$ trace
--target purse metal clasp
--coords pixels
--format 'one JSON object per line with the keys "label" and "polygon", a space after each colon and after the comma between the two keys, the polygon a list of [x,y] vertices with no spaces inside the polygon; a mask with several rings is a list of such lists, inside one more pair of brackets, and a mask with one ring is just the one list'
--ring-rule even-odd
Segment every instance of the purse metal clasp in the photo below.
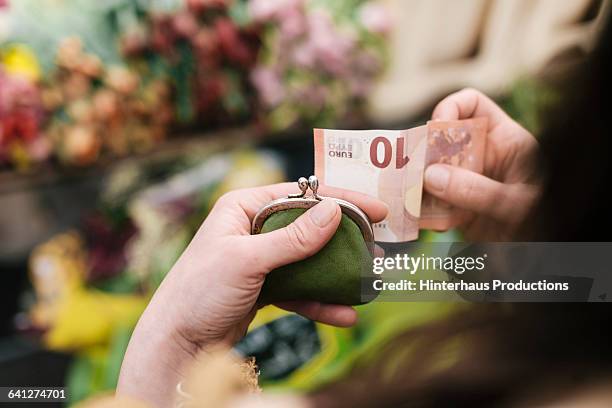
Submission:
{"label": "purse metal clasp", "polygon": [[[308,178],[300,177],[297,183],[301,193],[294,194],[290,194],[285,198],[280,198],[269,203],[259,210],[252,221],[251,234],[259,234],[266,219],[272,214],[279,211],[298,208],[307,210],[317,204],[326,197],[320,196],[318,194],[319,183],[317,177],[313,175]],[[336,198],[332,198],[337,202],[341,209],[342,213],[346,215],[357,224],[359,228],[371,254],[374,255],[374,236],[372,226],[370,221],[366,214],[357,206],[347,201]],[[313,194],[308,195],[309,188]]]}
{"label": "purse metal clasp", "polygon": [[307,179],[304,177],[300,177],[298,180],[298,186],[301,190],[301,194],[289,194],[287,198],[304,198],[309,188],[312,192],[312,197],[320,201],[322,200],[317,194],[319,184],[318,180],[316,176],[312,175]]}

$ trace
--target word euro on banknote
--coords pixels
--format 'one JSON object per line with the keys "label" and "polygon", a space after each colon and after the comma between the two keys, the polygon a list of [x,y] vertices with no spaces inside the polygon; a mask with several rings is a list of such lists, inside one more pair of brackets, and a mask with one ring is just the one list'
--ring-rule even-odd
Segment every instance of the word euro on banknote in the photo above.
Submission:
{"label": "word euro on banknote", "polygon": [[362,192],[378,198],[385,202],[389,208],[389,213],[386,219],[374,225],[375,240],[382,242],[401,242],[414,240],[418,238],[422,191],[423,172],[426,158],[427,138],[427,125],[405,130],[342,130],[314,129],[315,165],[315,174],[322,183],[326,185]]}

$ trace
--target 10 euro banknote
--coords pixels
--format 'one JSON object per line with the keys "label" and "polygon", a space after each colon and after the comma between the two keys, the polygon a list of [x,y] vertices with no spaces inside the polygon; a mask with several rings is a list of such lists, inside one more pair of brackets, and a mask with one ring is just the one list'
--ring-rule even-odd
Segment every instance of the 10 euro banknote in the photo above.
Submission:
{"label": "10 euro banknote", "polygon": [[384,201],[389,206],[389,213],[386,219],[374,225],[375,240],[382,242],[403,242],[418,239],[419,228],[443,229],[453,226],[460,214],[441,201],[423,195],[423,173],[427,165],[434,163],[443,163],[461,166],[474,171],[482,171],[486,130],[486,119],[473,119],[464,121],[430,122],[426,125],[404,130],[346,130],[314,129],[315,165],[315,174],[322,184],[366,193]]}

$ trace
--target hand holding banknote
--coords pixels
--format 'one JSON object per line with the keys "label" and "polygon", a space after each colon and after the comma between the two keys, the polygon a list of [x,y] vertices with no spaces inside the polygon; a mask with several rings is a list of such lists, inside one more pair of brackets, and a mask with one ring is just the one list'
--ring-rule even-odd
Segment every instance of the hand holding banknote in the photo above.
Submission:
{"label": "hand holding banknote", "polygon": [[506,240],[525,217],[538,195],[539,190],[533,179],[532,158],[537,149],[537,142],[531,134],[512,119],[488,97],[476,90],[466,89],[450,95],[441,101],[434,110],[431,121],[447,121],[483,117],[488,119],[486,147],[483,175],[460,167],[443,164],[433,164],[426,168],[424,179],[424,186],[426,192],[462,210],[460,226],[468,239],[479,240]]}

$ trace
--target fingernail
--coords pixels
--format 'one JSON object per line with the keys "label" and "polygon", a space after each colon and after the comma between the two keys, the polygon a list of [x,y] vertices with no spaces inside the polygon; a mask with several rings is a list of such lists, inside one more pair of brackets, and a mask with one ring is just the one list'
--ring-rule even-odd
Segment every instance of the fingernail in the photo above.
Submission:
{"label": "fingernail", "polygon": [[450,176],[449,170],[445,166],[439,165],[431,165],[426,169],[425,178],[426,185],[431,188],[438,191],[444,191],[448,184]]}
{"label": "fingernail", "polygon": [[320,227],[324,227],[330,223],[334,217],[336,213],[338,206],[334,200],[329,199],[325,199],[311,208],[309,212],[311,219],[313,223]]}

